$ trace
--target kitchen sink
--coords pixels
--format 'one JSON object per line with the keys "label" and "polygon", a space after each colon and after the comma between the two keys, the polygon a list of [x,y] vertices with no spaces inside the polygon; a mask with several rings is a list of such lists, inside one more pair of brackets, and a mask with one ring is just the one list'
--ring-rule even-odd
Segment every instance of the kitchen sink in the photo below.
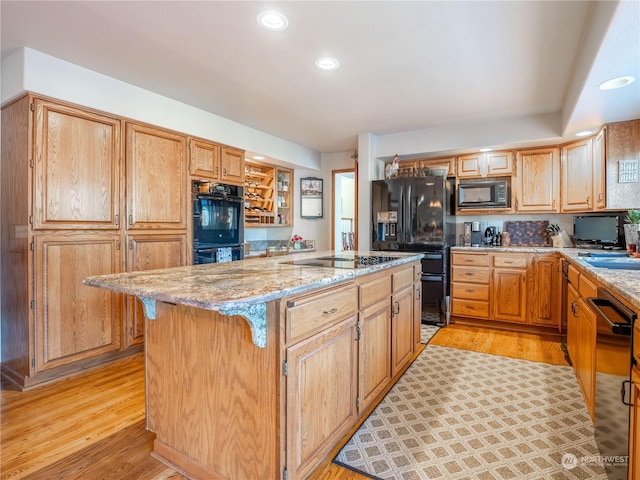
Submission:
{"label": "kitchen sink", "polygon": [[582,257],[581,260],[586,263],[594,267],[611,269],[632,270],[640,270],[640,259],[632,259],[625,254],[618,256],[596,256],[592,255],[589,257]]}

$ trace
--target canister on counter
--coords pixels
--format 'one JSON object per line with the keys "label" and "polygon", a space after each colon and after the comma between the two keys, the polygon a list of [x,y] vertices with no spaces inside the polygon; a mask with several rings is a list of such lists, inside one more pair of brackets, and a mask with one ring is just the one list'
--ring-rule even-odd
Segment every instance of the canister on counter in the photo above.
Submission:
{"label": "canister on counter", "polygon": [[501,233],[501,246],[505,247],[506,246],[511,246],[510,233],[505,231]]}

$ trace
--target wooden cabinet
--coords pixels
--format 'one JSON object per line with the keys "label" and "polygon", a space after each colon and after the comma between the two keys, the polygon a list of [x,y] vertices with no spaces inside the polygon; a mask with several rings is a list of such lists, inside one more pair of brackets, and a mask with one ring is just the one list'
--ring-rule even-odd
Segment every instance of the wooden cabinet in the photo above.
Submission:
{"label": "wooden cabinet", "polygon": [[561,149],[561,166],[562,173],[561,184],[562,212],[587,212],[606,208],[605,180],[604,169],[604,132],[600,132],[594,139],[590,138],[564,145]]}
{"label": "wooden cabinet", "polygon": [[353,424],[357,416],[358,372],[358,324],[356,287],[351,284],[291,299],[286,302],[285,323],[286,340],[289,345],[286,350],[287,377],[286,381],[287,401],[286,405],[287,467],[291,478],[303,478],[321,458],[328,446],[334,444]]}
{"label": "wooden cabinet", "polygon": [[491,292],[492,320],[505,320],[511,322],[523,323],[527,321],[526,311],[527,297],[527,278],[528,254],[504,254],[494,253],[492,257],[493,262]]}
{"label": "wooden cabinet", "polygon": [[246,161],[245,164],[245,226],[258,226],[272,225],[276,224],[275,203],[274,199],[276,183],[275,176],[275,167],[264,164]]}
{"label": "wooden cabinet", "polygon": [[517,152],[517,186],[515,208],[517,212],[558,212],[560,203],[559,176],[560,178],[559,152],[558,148],[545,148]]}
{"label": "wooden cabinet", "polygon": [[489,255],[485,252],[452,252],[451,291],[451,314],[456,316],[489,319],[489,288],[490,280]]}
{"label": "wooden cabinet", "polygon": [[217,144],[203,140],[192,138],[189,141],[189,170],[191,175],[200,179],[212,180],[215,181],[220,179],[220,153],[221,147]]}
{"label": "wooden cabinet", "polygon": [[119,228],[121,163],[120,142],[121,121],[117,118],[46,100],[35,98],[33,104],[35,109],[34,202],[33,229],[70,229],[113,230]]}
{"label": "wooden cabinet", "polygon": [[120,296],[104,290],[82,285],[82,279],[89,276],[118,273],[120,264],[120,240],[118,235],[106,234],[72,235],[56,234],[35,236],[35,268],[38,273],[35,283],[36,335],[35,373],[65,365],[90,357],[120,349],[122,313]]}
{"label": "wooden cabinet", "polygon": [[374,276],[366,281],[359,282],[358,288],[359,306],[360,310],[359,315],[360,340],[359,351],[359,411],[366,410],[371,404],[389,384],[391,380],[391,305],[392,285],[391,276],[383,273]]}
{"label": "wooden cabinet", "polygon": [[188,196],[186,162],[186,136],[152,127],[127,122],[126,131],[126,167],[127,229],[132,230],[157,230],[178,229],[183,230],[187,228],[187,214]]}
{"label": "wooden cabinet", "polygon": [[293,218],[293,194],[292,190],[293,182],[293,170],[280,167],[276,167],[276,196],[276,216],[275,220],[276,224],[283,226],[291,226]]}
{"label": "wooden cabinet", "polygon": [[578,356],[574,366],[587,408],[593,421],[595,420],[595,384],[596,354],[595,350],[596,344],[596,318],[595,314],[580,297],[577,302],[576,309],[578,312],[578,332],[577,336],[578,344]]}
{"label": "wooden cabinet", "polygon": [[631,387],[630,404],[631,402],[630,415],[629,444],[629,467],[628,480],[636,480],[640,479],[640,368],[635,364],[631,370]]}
{"label": "wooden cabinet", "polygon": [[[127,272],[166,268],[185,265],[187,256],[187,234],[134,234],[127,237]],[[142,343],[144,339],[144,312],[139,300],[132,296],[128,296],[126,329],[125,340],[128,346]]]}
{"label": "wooden cabinet", "polygon": [[606,186],[605,159],[606,152],[605,147],[605,129],[603,129],[593,138],[593,210],[603,210],[607,208]]}
{"label": "wooden cabinet", "polygon": [[396,375],[406,364],[412,356],[414,350],[413,337],[414,324],[413,309],[413,267],[401,271],[392,275],[393,293],[391,301],[391,340],[392,344],[391,349],[391,360],[392,358],[391,371],[392,377]]}
{"label": "wooden cabinet", "polygon": [[422,283],[418,280],[414,285],[414,289],[413,298],[414,302],[413,309],[413,336],[414,352],[416,352],[420,346],[422,342],[422,334],[421,330],[422,320]]}
{"label": "wooden cabinet", "polygon": [[520,252],[452,251],[451,295],[451,316],[473,319],[506,322],[517,324],[561,328],[561,284],[560,259],[557,254],[532,254]]}
{"label": "wooden cabinet", "polygon": [[560,331],[561,327],[562,290],[561,260],[558,254],[541,254],[532,255],[531,270],[531,283],[528,289],[529,295],[528,305],[530,306],[529,315],[530,323],[536,325],[557,327]]}
{"label": "wooden cabinet", "polygon": [[566,315],[567,320],[566,335],[567,341],[566,339],[567,352],[572,363],[577,362],[578,356],[579,355],[578,350],[579,346],[578,335],[578,317],[579,313],[578,306],[579,295],[575,287],[570,282],[567,286],[567,302],[566,306],[567,310]]}
{"label": "wooden cabinet", "polygon": [[326,450],[338,441],[350,428],[355,421],[358,413],[356,403],[358,375],[357,368],[358,356],[357,345],[356,316],[354,311],[352,316],[329,328],[288,348],[286,352],[288,368],[287,381],[286,427],[287,435],[286,461],[289,478],[297,479],[304,478],[323,457]]}
{"label": "wooden cabinet", "polygon": [[236,148],[224,146],[221,150],[220,181],[223,183],[242,185],[244,181],[244,151]]}
{"label": "wooden cabinet", "polygon": [[457,160],[457,177],[464,178],[503,176],[509,176],[513,174],[513,156],[512,152],[503,152],[498,151],[487,153],[479,153],[459,156]]}

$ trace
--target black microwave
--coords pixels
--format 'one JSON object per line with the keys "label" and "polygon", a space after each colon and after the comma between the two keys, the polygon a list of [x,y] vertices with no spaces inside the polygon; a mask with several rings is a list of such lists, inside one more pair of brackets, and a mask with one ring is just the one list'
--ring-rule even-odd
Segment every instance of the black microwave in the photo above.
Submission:
{"label": "black microwave", "polygon": [[507,180],[487,180],[477,181],[470,180],[466,181],[459,181],[457,192],[458,201],[457,205],[458,209],[478,209],[501,208],[506,208],[510,207],[509,183]]}

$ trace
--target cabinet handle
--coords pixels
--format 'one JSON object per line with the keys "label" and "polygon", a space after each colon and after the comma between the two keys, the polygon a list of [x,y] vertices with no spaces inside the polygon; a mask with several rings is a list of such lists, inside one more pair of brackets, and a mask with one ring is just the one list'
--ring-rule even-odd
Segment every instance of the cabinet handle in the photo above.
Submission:
{"label": "cabinet handle", "polygon": [[129,215],[129,226],[132,226],[134,222],[133,217],[132,215]]}
{"label": "cabinet handle", "polygon": [[601,193],[599,193],[598,196],[598,202],[601,203],[603,202],[603,197],[602,199],[603,194]]}
{"label": "cabinet handle", "polygon": [[117,213],[115,216],[115,225],[118,226],[119,226],[119,216]]}
{"label": "cabinet handle", "polygon": [[397,306],[397,311],[394,312],[396,315],[400,313],[400,306],[399,302],[396,301],[395,303]]}
{"label": "cabinet handle", "polygon": [[227,174],[226,168],[223,168],[223,176],[226,176]]}
{"label": "cabinet handle", "polygon": [[571,305],[571,310],[574,316],[577,316],[575,308],[576,304],[576,303],[574,300]]}
{"label": "cabinet handle", "polygon": [[322,312],[325,314],[332,314],[337,312],[338,311],[337,308],[333,308],[330,310],[326,310]]}
{"label": "cabinet handle", "polygon": [[587,206],[590,206],[590,201],[591,203],[590,196],[587,196],[586,203],[587,201]]}
{"label": "cabinet handle", "polygon": [[552,202],[552,208],[555,209],[556,207],[556,203],[555,198]]}

